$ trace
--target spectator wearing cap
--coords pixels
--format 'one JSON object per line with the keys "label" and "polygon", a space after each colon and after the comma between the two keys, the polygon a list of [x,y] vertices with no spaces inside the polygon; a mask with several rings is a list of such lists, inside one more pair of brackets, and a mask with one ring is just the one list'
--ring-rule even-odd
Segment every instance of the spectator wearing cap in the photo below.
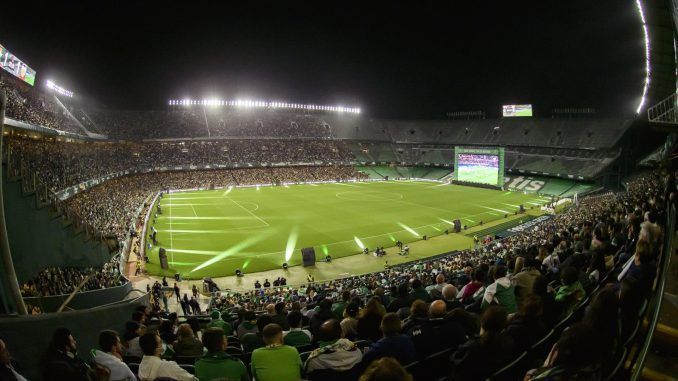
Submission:
{"label": "spectator wearing cap", "polygon": [[77,342],[67,328],[58,328],[53,333],[52,338],[45,356],[43,379],[48,380],[52,380],[87,381],[89,368],[84,361],[77,357],[76,353],[77,347]]}
{"label": "spectator wearing cap", "polygon": [[282,328],[276,324],[268,324],[263,329],[262,337],[265,343],[264,347],[256,349],[252,354],[251,363],[252,377],[258,381],[297,381],[301,380],[302,368],[302,363],[298,352],[296,348],[283,344]]}
{"label": "spectator wearing cap", "polygon": [[345,372],[350,370],[357,364],[361,362],[362,357],[362,353],[353,342],[343,337],[340,322],[336,319],[330,319],[323,323],[320,329],[318,341],[320,347],[311,352],[305,364],[305,372],[312,378],[312,372],[323,369],[330,369],[339,372]]}
{"label": "spectator wearing cap", "polygon": [[177,332],[177,342],[173,346],[174,353],[178,356],[198,357],[203,355],[203,345],[201,341],[196,338],[192,328],[188,323],[184,323],[179,326]]}
{"label": "spectator wearing cap", "polygon": [[384,357],[393,357],[404,366],[416,360],[416,351],[413,343],[411,337],[401,334],[401,319],[394,313],[387,313],[383,318],[381,324],[381,330],[384,336],[368,348],[363,357],[363,360],[366,365],[377,359]]}
{"label": "spectator wearing cap", "polygon": [[140,339],[140,345],[143,351],[144,355],[140,364],[138,374],[141,381],[152,381],[161,377],[165,377],[181,381],[195,381],[199,380],[182,368],[174,361],[161,360],[160,356],[163,351],[162,341],[158,335],[154,333],[146,333]]}
{"label": "spectator wearing cap", "polygon": [[122,361],[122,345],[119,337],[116,332],[109,330],[104,330],[99,335],[99,349],[96,350],[94,354],[94,359],[95,363],[106,368],[110,371],[109,380],[132,380],[136,379],[136,375],[131,371],[127,364]]}
{"label": "spectator wearing cap", "polygon": [[344,337],[350,340],[355,340],[358,335],[358,321],[359,307],[358,303],[351,301],[346,307],[343,314],[344,318],[342,319],[340,323],[342,330],[343,337]]}
{"label": "spectator wearing cap", "polygon": [[204,356],[195,363],[195,374],[200,380],[211,381],[220,380],[249,381],[250,379],[247,369],[241,360],[233,357],[225,352],[228,345],[227,337],[222,329],[217,327],[211,327],[206,330],[203,336],[202,340],[207,352]]}
{"label": "spectator wearing cap", "polygon": [[284,340],[284,344],[291,346],[297,347],[310,344],[313,338],[313,336],[310,331],[302,328],[302,316],[299,311],[293,310],[287,315],[287,319],[290,330],[283,333]]}
{"label": "spectator wearing cap", "polygon": [[207,328],[211,328],[214,327],[222,329],[227,336],[232,335],[233,331],[231,324],[222,319],[221,313],[217,310],[213,310],[210,315],[212,320],[207,324]]}
{"label": "spectator wearing cap", "polygon": [[244,335],[240,341],[240,343],[244,352],[250,352],[265,345],[263,338],[263,330],[265,326],[272,323],[272,316],[265,314],[259,316],[256,321],[257,331],[256,333],[248,333]]}

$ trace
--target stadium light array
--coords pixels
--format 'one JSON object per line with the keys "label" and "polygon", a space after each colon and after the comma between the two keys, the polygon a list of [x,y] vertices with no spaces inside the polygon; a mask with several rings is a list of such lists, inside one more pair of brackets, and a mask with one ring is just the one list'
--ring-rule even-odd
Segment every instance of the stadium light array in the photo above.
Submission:
{"label": "stadium light array", "polygon": [[636,0],[636,3],[641,21],[644,35],[645,57],[645,79],[641,99],[637,108],[636,112],[638,115],[641,111],[645,103],[650,81],[650,43],[648,29],[642,4],[640,0]]}
{"label": "stadium light array", "polygon": [[355,107],[333,106],[321,105],[303,104],[272,101],[233,100],[209,99],[196,100],[190,99],[180,99],[175,100],[169,100],[168,103],[171,106],[225,106],[241,108],[261,108],[288,109],[318,111],[324,111],[344,113],[360,114],[362,109]]}
{"label": "stadium light array", "polygon": [[57,85],[52,81],[51,80],[47,80],[46,82],[46,86],[50,89],[51,89],[55,91],[59,94],[69,97],[73,97],[74,93],[71,91],[65,89]]}

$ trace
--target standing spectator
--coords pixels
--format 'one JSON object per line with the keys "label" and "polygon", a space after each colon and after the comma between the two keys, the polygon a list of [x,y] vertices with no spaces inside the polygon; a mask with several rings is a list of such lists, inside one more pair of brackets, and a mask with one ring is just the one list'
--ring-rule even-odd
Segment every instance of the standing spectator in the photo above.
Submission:
{"label": "standing spectator", "polygon": [[54,332],[44,360],[44,367],[43,379],[48,380],[59,380],[88,381],[89,368],[84,361],[77,357],[76,353],[77,347],[77,343],[67,328],[57,328]]}
{"label": "standing spectator", "polygon": [[173,289],[174,291],[174,295],[176,298],[178,303],[180,303],[181,302],[180,289],[176,282],[175,281]]}
{"label": "standing spectator", "polygon": [[166,377],[182,381],[195,381],[199,380],[179,366],[176,362],[163,360],[160,357],[163,351],[162,341],[158,335],[154,333],[146,333],[140,339],[140,345],[143,351],[144,355],[140,364],[138,374],[141,381],[152,381],[160,377]]}
{"label": "standing spectator", "polygon": [[131,371],[127,364],[122,361],[122,345],[119,337],[116,332],[109,330],[104,330],[99,335],[99,349],[95,351],[94,358],[95,363],[104,367],[110,371],[109,380],[135,380],[136,378],[135,374]]}
{"label": "standing spectator", "polygon": [[404,366],[416,360],[416,351],[412,339],[408,336],[401,334],[401,319],[394,313],[388,313],[383,318],[381,324],[381,330],[383,334],[383,338],[372,344],[365,353],[363,360],[365,364],[369,364],[376,359],[384,357],[392,357],[397,360]]}
{"label": "standing spectator", "polygon": [[282,329],[276,324],[267,324],[263,330],[263,335],[265,346],[257,349],[252,353],[251,364],[251,369],[253,377],[258,381],[300,381],[302,372],[302,364],[297,349],[283,344]]}
{"label": "standing spectator", "polygon": [[195,374],[198,379],[202,381],[217,381],[222,379],[237,381],[249,381],[250,379],[247,369],[241,360],[235,358],[225,352],[228,345],[227,337],[222,329],[217,327],[211,327],[206,330],[203,336],[203,343],[208,352],[202,358],[195,363]]}

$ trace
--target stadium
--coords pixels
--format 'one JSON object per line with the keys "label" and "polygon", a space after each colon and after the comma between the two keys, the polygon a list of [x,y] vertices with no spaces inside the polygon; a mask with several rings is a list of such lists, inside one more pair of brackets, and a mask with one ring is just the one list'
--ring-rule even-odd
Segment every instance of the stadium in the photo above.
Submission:
{"label": "stadium", "polygon": [[[297,4],[258,9],[244,5],[223,13],[181,9],[172,4],[54,4],[29,15],[8,8],[0,23],[0,251],[0,380],[219,381],[358,380],[362,381],[661,380],[678,378],[676,299],[677,139],[678,125],[676,37],[678,25],[677,0],[628,0],[558,4],[501,4],[491,11],[477,4],[334,6],[322,10]],[[171,12],[167,19],[156,16],[159,7]]]}

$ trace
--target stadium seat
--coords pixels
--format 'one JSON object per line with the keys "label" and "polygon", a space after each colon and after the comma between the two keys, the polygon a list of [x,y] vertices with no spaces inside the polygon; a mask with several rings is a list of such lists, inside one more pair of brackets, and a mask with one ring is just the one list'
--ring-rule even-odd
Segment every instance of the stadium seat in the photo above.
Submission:
{"label": "stadium seat", "polygon": [[524,352],[515,359],[513,361],[502,368],[489,377],[487,380],[498,381],[513,381],[522,378],[527,369],[525,368],[527,364],[527,352]]}
{"label": "stadium seat", "polygon": [[310,381],[345,381],[354,380],[358,379],[363,370],[361,364],[357,364],[351,369],[347,371],[337,371],[333,369],[326,369],[316,370],[308,374],[306,378]]}
{"label": "stadium seat", "polygon": [[186,364],[179,364],[180,367],[185,370],[191,374],[195,374],[195,369],[194,365]]}
{"label": "stadium seat", "polygon": [[180,365],[191,365],[195,364],[196,360],[200,358],[201,357],[191,356],[173,356],[175,357],[171,360],[174,361]]}
{"label": "stadium seat", "polygon": [[305,363],[309,356],[310,356],[311,352],[312,351],[308,351],[300,353],[300,356],[302,363]]}
{"label": "stadium seat", "polygon": [[616,351],[614,358],[612,362],[613,366],[607,374],[603,374],[603,381],[610,381],[621,380],[625,379],[624,374],[625,372],[624,365],[627,359],[628,350],[623,347]]}

